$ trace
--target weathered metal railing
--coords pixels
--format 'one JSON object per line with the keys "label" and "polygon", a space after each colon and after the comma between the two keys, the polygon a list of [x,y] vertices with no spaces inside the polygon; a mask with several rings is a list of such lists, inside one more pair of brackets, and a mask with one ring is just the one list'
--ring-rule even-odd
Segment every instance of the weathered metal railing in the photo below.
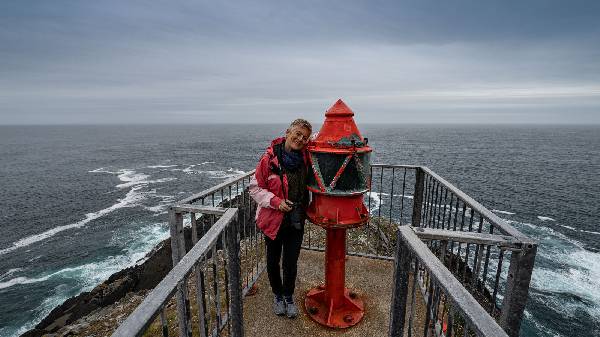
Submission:
{"label": "weathered metal railing", "polygon": [[[376,164],[371,166],[371,189],[365,197],[365,202],[371,214],[371,219],[367,225],[362,227],[348,230],[347,235],[347,255],[356,256],[388,260],[394,260],[395,234],[397,225],[411,223],[411,215],[415,173],[417,166],[405,165],[386,165]],[[325,238],[324,231],[316,226],[309,224],[306,228],[303,245],[304,249],[320,251],[325,251]]]}
{"label": "weathered metal railing", "polygon": [[[174,295],[177,300],[177,314],[180,336],[192,336],[192,331],[190,293],[188,289],[188,279],[193,272],[197,281],[196,298],[198,322],[197,326],[201,336],[216,335],[230,322],[229,328],[232,336],[241,336],[243,331],[242,322],[242,298],[238,232],[235,221],[238,213],[236,208],[223,209],[199,206],[200,207],[186,207],[186,210],[221,216],[191,250],[185,254],[164,279],[152,291],[128,318],[124,323],[120,325],[113,335],[126,337],[143,335],[157,316],[160,316],[162,334],[167,337],[169,333],[168,319],[170,314],[166,309],[169,301]],[[207,296],[211,285],[214,291],[211,296]],[[179,209],[175,208],[173,214],[177,218]],[[207,276],[207,270],[213,274]],[[212,328],[211,321],[215,323]],[[222,280],[219,274],[223,274]]]}
{"label": "weathered metal railing", "polygon": [[[394,259],[397,225],[411,224],[418,227],[428,228],[427,232],[419,233],[423,240],[427,240],[430,248],[465,287],[479,302],[481,306],[497,320],[510,336],[518,336],[527,297],[537,244],[456,187],[426,167],[419,166],[374,164],[371,168],[371,189],[365,199],[371,214],[371,220],[366,226],[348,231],[347,251],[349,255],[390,260]],[[323,231],[315,226],[308,226],[303,248],[313,250],[324,250]],[[474,241],[463,235],[456,235],[451,232],[468,232],[480,237],[491,236],[494,240]]]}
{"label": "weathered metal railing", "polygon": [[[364,199],[371,213],[371,220],[366,226],[348,231],[347,249],[349,255],[395,261],[398,266],[398,240],[407,240],[397,226],[411,224],[418,228],[409,237],[415,236],[427,243],[428,252],[426,257],[412,240],[402,251],[412,252],[410,267],[399,270],[419,281],[411,283],[418,285],[429,307],[426,317],[433,326],[440,325],[442,330],[430,330],[440,336],[450,316],[456,331],[490,336],[464,305],[474,306],[472,301],[451,302],[453,298],[468,293],[478,303],[477,308],[490,314],[511,337],[518,336],[536,251],[536,244],[470,197],[426,167],[403,165],[371,165],[371,190]],[[217,214],[230,207],[236,207],[235,233],[228,237],[237,237],[241,290],[238,301],[249,291],[265,268],[265,253],[263,235],[256,228],[254,218],[256,205],[246,192],[253,170],[181,201],[170,209],[171,240],[173,264],[183,263],[215,226]],[[183,279],[166,278],[176,283],[177,315],[180,336],[189,336],[192,329],[191,319],[197,320],[201,336],[218,335],[227,327],[231,336],[237,333],[231,322],[233,294],[230,287],[232,277],[228,271],[233,261],[226,252],[232,251],[222,239],[205,254],[199,253],[191,288],[196,290],[196,310],[192,312],[188,283],[189,273],[183,273]],[[160,306],[147,309],[152,315],[133,314],[123,325],[130,325],[144,317],[153,319],[160,312],[164,336],[168,330],[166,324],[169,314],[164,300],[158,304],[156,300],[148,305]],[[311,250],[324,250],[324,230],[307,223],[303,248]],[[401,296],[395,292],[393,314]],[[186,231],[184,221],[187,217],[190,229]],[[445,309],[440,309],[440,302],[452,309]],[[403,279],[397,277],[396,290]],[[405,316],[407,324],[412,324],[409,316]],[[452,286],[445,286],[453,277]],[[436,258],[436,264],[429,263]]]}
{"label": "weathered metal railing", "polygon": [[[254,218],[256,203],[248,196],[247,187],[254,171],[250,171],[180,201],[169,209],[169,216],[173,269],[118,329],[113,336],[125,336],[142,335],[145,330],[151,327],[151,323],[159,316],[162,335],[167,336],[172,328],[167,323],[171,316],[176,316],[179,336],[191,336],[192,330],[199,331],[199,336],[219,336],[223,329],[228,329],[229,336],[241,336],[241,300],[250,290],[266,267],[263,234],[256,229]],[[176,312],[166,304],[174,297],[176,301]],[[240,293],[236,293],[237,285],[241,287]]]}
{"label": "weathered metal railing", "polygon": [[[401,226],[398,233],[398,243],[396,253],[394,269],[394,286],[392,304],[390,310],[390,326],[389,335],[401,337],[406,336],[484,336],[507,337],[506,333],[490,315],[480,306],[478,302],[464,287],[420,239],[413,231],[413,226]],[[424,308],[424,313],[418,315],[417,311]]]}
{"label": "weathered metal railing", "polygon": [[[527,298],[537,247],[537,243],[517,230],[469,196],[426,167],[421,167],[416,170],[415,189],[415,197],[412,220],[413,225],[428,228],[430,236],[420,236],[430,240],[429,246],[461,282],[490,314],[498,319],[499,323],[510,336],[518,336]],[[453,233],[470,232],[471,236],[480,239],[474,240]],[[487,240],[478,240],[487,236]],[[501,303],[497,302],[503,296]]]}

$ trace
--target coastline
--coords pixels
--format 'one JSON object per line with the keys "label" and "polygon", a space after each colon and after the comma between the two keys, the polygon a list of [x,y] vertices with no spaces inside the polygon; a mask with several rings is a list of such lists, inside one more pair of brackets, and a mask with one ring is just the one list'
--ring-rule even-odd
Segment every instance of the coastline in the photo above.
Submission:
{"label": "coastline", "polygon": [[[105,318],[109,316],[119,316],[114,320],[117,325],[124,321],[127,317],[143,299],[147,293],[155,287],[169,272],[172,268],[171,241],[170,237],[162,241],[146,254],[143,262],[116,272],[103,282],[95,287],[90,291],[71,297],[55,308],[33,328],[20,335],[20,337],[54,336],[78,335],[82,332],[87,332],[87,328],[92,321]],[[233,205],[238,206],[240,216],[254,216],[253,210],[249,208],[243,200],[250,198],[246,190],[242,194],[235,196],[232,201],[226,200],[218,204],[219,207],[229,207]],[[197,235],[201,238],[210,227],[210,218],[203,215],[197,219],[197,223],[202,226]],[[184,232],[186,251],[192,248],[192,234],[191,227],[185,227]],[[133,306],[120,303],[123,299],[133,300]],[[99,316],[86,321],[87,315],[97,315]],[[118,313],[111,313],[110,310],[122,310]],[[111,333],[117,326],[111,326],[109,330]],[[117,303],[117,308],[110,308]]]}
{"label": "coastline", "polygon": [[[106,280],[90,291],[71,297],[55,308],[32,329],[22,334],[21,337],[30,337],[56,334],[62,330],[68,329],[70,325],[87,316],[97,311],[108,307],[125,298],[143,295],[156,286],[168,273],[172,267],[170,238],[167,238],[152,249],[145,257],[144,262],[119,271],[113,274]],[[188,237],[191,244],[191,232],[188,228],[186,232],[186,245]],[[86,328],[79,325],[78,329]]]}

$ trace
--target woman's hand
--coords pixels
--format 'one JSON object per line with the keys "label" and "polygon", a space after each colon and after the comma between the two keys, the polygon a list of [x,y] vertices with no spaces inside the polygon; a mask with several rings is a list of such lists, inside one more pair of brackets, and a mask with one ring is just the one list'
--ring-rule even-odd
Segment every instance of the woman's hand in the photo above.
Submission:
{"label": "woman's hand", "polygon": [[284,212],[288,212],[292,210],[292,202],[286,199],[284,199],[280,204],[278,208],[279,208],[280,211]]}

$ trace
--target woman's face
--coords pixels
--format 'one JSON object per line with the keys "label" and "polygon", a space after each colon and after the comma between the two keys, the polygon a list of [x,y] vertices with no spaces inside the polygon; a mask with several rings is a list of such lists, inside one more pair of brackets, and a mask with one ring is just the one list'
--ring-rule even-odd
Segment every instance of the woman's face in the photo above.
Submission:
{"label": "woman's face", "polygon": [[297,125],[287,129],[286,134],[285,145],[285,149],[288,151],[293,150],[298,151],[304,148],[304,146],[308,143],[310,135],[310,130],[302,126]]}

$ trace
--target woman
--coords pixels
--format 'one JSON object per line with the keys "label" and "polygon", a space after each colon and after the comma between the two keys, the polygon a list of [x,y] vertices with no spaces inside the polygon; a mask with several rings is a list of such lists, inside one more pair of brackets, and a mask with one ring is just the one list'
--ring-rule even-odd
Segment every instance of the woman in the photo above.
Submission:
{"label": "woman", "polygon": [[[286,130],[285,137],[274,139],[261,158],[256,168],[256,172],[250,184],[250,194],[258,205],[256,216],[256,222],[258,227],[265,235],[267,250],[267,269],[270,285],[274,295],[273,311],[277,315],[286,315],[290,318],[295,318],[298,314],[298,309],[294,302],[293,297],[297,272],[297,263],[304,232],[305,211],[308,203],[308,193],[306,186],[308,162],[306,148],[312,129],[311,123],[303,119],[295,119]],[[280,266],[280,258],[282,263],[283,275],[282,280]]]}

